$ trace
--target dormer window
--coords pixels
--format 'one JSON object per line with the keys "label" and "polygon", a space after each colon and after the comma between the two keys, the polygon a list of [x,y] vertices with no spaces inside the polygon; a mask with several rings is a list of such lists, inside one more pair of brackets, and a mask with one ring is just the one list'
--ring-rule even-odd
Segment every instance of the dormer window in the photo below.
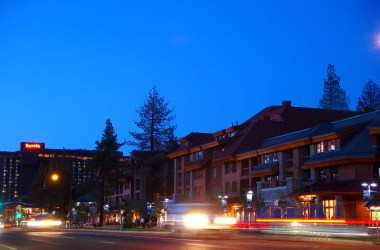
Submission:
{"label": "dormer window", "polygon": [[203,151],[199,151],[197,152],[191,153],[190,155],[190,159],[191,161],[195,161],[199,160],[203,158]]}
{"label": "dormer window", "polygon": [[331,151],[335,151],[336,149],[336,144],[335,139],[331,139],[333,140],[328,140],[322,141],[316,144],[316,153],[321,153]]}
{"label": "dormer window", "polygon": [[264,157],[263,163],[265,164],[275,162],[279,161],[278,160],[278,158],[277,153],[272,153],[268,154],[265,154]]}
{"label": "dormer window", "polygon": [[234,137],[236,135],[236,131],[234,131],[228,134],[230,138],[231,137]]}

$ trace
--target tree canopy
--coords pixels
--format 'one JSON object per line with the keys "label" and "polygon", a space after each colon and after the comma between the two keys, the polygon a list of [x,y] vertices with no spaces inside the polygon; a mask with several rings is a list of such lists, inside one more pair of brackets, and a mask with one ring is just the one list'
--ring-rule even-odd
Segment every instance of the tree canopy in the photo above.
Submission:
{"label": "tree canopy", "polygon": [[380,110],[380,89],[377,84],[370,79],[369,79],[367,83],[364,85],[362,93],[358,101],[357,110],[370,111]]}
{"label": "tree canopy", "polygon": [[139,121],[134,121],[136,125],[140,130],[139,132],[128,132],[134,139],[134,141],[129,141],[128,145],[136,146],[138,151],[144,152],[148,152],[151,154],[158,152],[168,151],[173,144],[175,144],[176,139],[174,133],[176,126],[171,124],[175,118],[173,114],[173,110],[167,106],[169,105],[154,86],[150,91],[143,105],[136,110],[139,115],[140,119]]}
{"label": "tree canopy", "polygon": [[327,77],[324,81],[324,86],[323,95],[319,102],[319,107],[323,109],[336,110],[349,110],[349,104],[350,100],[346,93],[340,86],[340,78],[336,75],[334,65],[329,64],[327,70]]}
{"label": "tree canopy", "polygon": [[99,220],[101,226],[103,222],[104,212],[104,205],[105,185],[112,182],[112,175],[111,171],[116,169],[118,167],[120,155],[117,151],[126,143],[118,143],[117,135],[109,118],[106,121],[106,126],[103,132],[102,137],[100,141],[96,140],[96,146],[95,153],[93,161],[93,167],[96,173],[97,179],[96,184],[98,184],[100,189],[99,196],[99,204],[98,208],[99,212]]}

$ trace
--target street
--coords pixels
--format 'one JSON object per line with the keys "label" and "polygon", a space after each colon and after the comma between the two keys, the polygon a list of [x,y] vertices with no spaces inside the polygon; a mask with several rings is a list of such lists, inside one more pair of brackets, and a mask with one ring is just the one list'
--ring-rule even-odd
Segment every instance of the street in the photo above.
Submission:
{"label": "street", "polygon": [[375,249],[380,248],[379,246],[369,242],[365,242],[341,240],[336,240],[325,238],[297,237],[298,236],[284,237],[280,237],[276,235],[269,235],[235,234],[228,237],[220,236],[197,237],[190,235],[181,235],[165,232],[125,232],[119,231],[85,230],[79,229],[75,230],[43,229],[34,230],[26,229],[0,229],[0,249],[9,250],[58,249],[73,250],[77,249],[84,250],[89,249],[94,250],[115,249],[164,249],[166,250],[175,249],[280,249]]}

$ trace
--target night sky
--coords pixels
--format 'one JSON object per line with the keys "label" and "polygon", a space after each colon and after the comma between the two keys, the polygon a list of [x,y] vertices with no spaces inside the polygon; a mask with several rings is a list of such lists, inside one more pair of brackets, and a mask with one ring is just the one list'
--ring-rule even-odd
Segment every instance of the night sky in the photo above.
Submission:
{"label": "night sky", "polygon": [[[0,8],[0,151],[17,151],[22,141],[45,142],[47,148],[94,149],[96,140],[100,140],[108,117],[113,124],[120,141],[131,140],[128,131],[138,131],[133,121],[139,119],[135,110],[141,105],[154,85],[174,110],[177,137],[182,137],[191,132],[214,132],[230,126],[232,122],[243,122],[265,107],[272,105],[281,105],[282,100],[291,100],[293,105],[305,107],[317,107],[322,94],[328,64],[335,64],[336,74],[341,78],[341,86],[351,99],[350,108],[355,110],[364,85],[370,78],[380,86],[380,1],[372,0],[313,1],[309,0],[248,1],[148,1],[126,0],[113,1],[49,0],[1,0]],[[127,156],[133,148],[125,146],[121,148]]]}

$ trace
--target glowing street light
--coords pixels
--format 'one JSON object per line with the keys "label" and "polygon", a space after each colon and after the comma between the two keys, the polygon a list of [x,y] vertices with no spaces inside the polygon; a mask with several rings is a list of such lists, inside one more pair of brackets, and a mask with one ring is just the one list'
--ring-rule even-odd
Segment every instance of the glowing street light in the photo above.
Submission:
{"label": "glowing street light", "polygon": [[227,207],[227,202],[228,196],[224,195],[225,196],[219,195],[218,198],[221,199],[221,204],[222,210],[225,214],[227,211],[227,209],[226,205]]}
{"label": "glowing street light", "polygon": [[51,180],[55,182],[59,180],[59,175],[57,174],[52,174],[51,176]]}
{"label": "glowing street light", "polygon": [[371,187],[375,188],[376,186],[377,188],[377,183],[371,182],[373,183],[365,183],[365,182],[361,184],[362,186],[366,188],[368,187],[368,190],[365,190],[363,191],[364,195],[364,201],[365,205],[372,199],[372,195],[371,192],[375,192],[371,190]]}
{"label": "glowing street light", "polygon": [[367,187],[368,185],[368,191],[370,191],[370,187],[377,187],[377,184],[375,183],[367,184],[369,183],[362,183],[363,188],[364,187]]}
{"label": "glowing street light", "polygon": [[246,195],[247,201],[247,209],[251,209],[252,208],[253,192],[252,190],[249,190]]}

